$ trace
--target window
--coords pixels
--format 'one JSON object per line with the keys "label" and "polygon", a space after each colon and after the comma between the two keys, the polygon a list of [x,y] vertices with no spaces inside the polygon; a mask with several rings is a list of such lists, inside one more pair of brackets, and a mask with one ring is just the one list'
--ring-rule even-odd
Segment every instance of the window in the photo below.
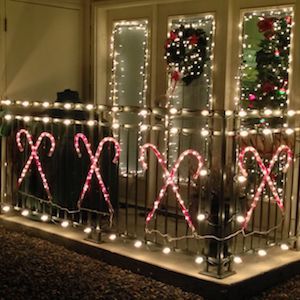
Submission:
{"label": "window", "polygon": [[[280,9],[275,9],[246,12],[243,17],[242,45],[241,62],[241,74],[240,83],[241,87],[240,104],[242,108],[253,112],[253,117],[244,123],[251,125],[257,124],[264,127],[269,126],[273,127],[282,125],[283,120],[280,120],[280,110],[285,110],[288,106],[289,82],[290,52],[291,44],[291,35],[293,15],[293,8],[282,8]],[[255,110],[264,110],[267,118],[255,118]],[[278,117],[272,117],[275,110],[278,112]]]}
{"label": "window", "polygon": [[[136,20],[134,21],[119,21],[114,23],[111,39],[112,60],[111,79],[110,103],[115,106],[142,108],[146,106],[147,84],[148,62],[148,20]],[[120,172],[125,175],[138,173],[140,168],[137,158],[138,151],[143,139],[141,127],[143,125],[144,115],[140,114],[138,110],[130,109],[126,111],[115,112],[114,117],[114,123],[118,124],[113,136],[118,137],[123,150],[120,159]]]}

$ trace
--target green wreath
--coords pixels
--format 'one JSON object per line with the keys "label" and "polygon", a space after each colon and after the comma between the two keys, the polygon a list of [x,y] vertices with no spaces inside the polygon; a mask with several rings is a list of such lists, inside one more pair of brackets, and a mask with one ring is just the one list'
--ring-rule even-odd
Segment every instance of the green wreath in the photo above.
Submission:
{"label": "green wreath", "polygon": [[181,25],[179,28],[171,30],[165,44],[165,56],[168,66],[168,71],[171,75],[171,80],[177,82],[180,78],[187,86],[194,80],[200,77],[203,72],[205,63],[207,60],[207,36],[204,30],[199,28],[195,28],[188,26]]}

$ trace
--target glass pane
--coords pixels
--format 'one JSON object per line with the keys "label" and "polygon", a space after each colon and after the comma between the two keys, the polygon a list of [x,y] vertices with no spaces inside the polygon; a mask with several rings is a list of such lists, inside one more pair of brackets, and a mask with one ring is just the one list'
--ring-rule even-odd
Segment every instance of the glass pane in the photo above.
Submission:
{"label": "glass pane", "polygon": [[148,31],[147,20],[141,20],[139,21],[123,21],[114,23],[114,28],[112,36],[113,63],[112,70],[112,81],[111,98],[114,105],[122,105],[141,106],[145,105],[147,84],[146,83],[146,74],[148,50]]}
{"label": "glass pane", "polygon": [[291,31],[293,16],[293,12],[292,8],[284,8],[280,9],[250,12],[245,13],[243,19],[241,66],[241,87],[240,104],[242,108],[250,110],[259,109],[287,109],[288,101],[289,73],[289,62],[291,39]]}
{"label": "glass pane", "polygon": [[[112,104],[116,106],[132,106],[142,108],[146,106],[147,80],[148,52],[148,20],[137,20],[135,21],[120,21],[114,23],[111,47],[113,60],[111,78],[111,94],[110,99]],[[120,124],[120,129],[115,132],[119,139],[122,146],[122,150],[120,160],[120,172],[124,175],[140,173],[141,169],[137,158],[139,146],[143,144],[143,137],[140,128],[143,125],[144,119],[136,109],[135,111],[121,112],[115,114],[114,122]]]}

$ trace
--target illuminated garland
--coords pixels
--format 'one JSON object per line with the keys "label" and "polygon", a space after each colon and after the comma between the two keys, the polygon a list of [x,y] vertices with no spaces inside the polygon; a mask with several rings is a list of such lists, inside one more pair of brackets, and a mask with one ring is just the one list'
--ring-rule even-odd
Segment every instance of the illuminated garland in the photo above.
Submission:
{"label": "illuminated garland", "polygon": [[21,136],[24,135],[26,136],[28,142],[31,149],[31,153],[24,167],[18,180],[18,185],[20,186],[26,174],[27,173],[32,162],[34,160],[41,178],[43,186],[47,194],[49,200],[51,201],[52,198],[47,180],[42,168],[42,167],[38,153],[38,150],[42,141],[45,137],[49,139],[51,144],[50,150],[49,151],[48,156],[51,157],[55,149],[55,140],[53,136],[49,133],[47,132],[42,132],[34,145],[33,140],[31,135],[27,130],[23,129],[22,129],[17,132],[16,137],[16,141],[19,149],[21,153],[25,150],[21,142]]}
{"label": "illuminated garland", "polygon": [[283,169],[283,172],[286,172],[292,160],[292,152],[290,148],[285,145],[281,145],[273,156],[270,162],[268,167],[266,167],[257,151],[254,147],[247,147],[242,150],[239,156],[239,160],[238,164],[242,174],[247,178],[248,174],[244,165],[244,159],[245,155],[249,152],[253,153],[254,157],[260,168],[263,174],[262,180],[254,195],[253,200],[249,209],[246,214],[245,219],[243,226],[246,229],[249,222],[251,218],[253,212],[257,204],[264,189],[267,183],[273,195],[278,206],[283,213],[284,209],[283,200],[279,196],[275,186],[275,182],[272,179],[270,175],[275,164],[278,160],[279,156],[282,152],[286,152],[287,157],[287,161]]}
{"label": "illuminated garland", "polygon": [[168,186],[171,186],[173,191],[180,206],[182,212],[188,225],[194,233],[195,228],[192,222],[191,217],[179,193],[179,188],[175,180],[175,175],[178,169],[181,162],[185,157],[189,155],[194,156],[198,160],[197,169],[193,176],[194,180],[199,177],[201,168],[203,167],[203,161],[201,155],[197,151],[193,150],[187,150],[182,153],[177,160],[174,165],[170,172],[167,169],[166,163],[164,158],[162,155],[154,145],[149,143],[144,145],[140,149],[140,156],[139,160],[142,165],[144,170],[148,169],[147,168],[147,164],[145,161],[145,155],[148,148],[152,150],[157,158],[159,163],[163,170],[164,175],[163,176],[164,184],[161,189],[158,196],[155,201],[152,209],[147,216],[146,221],[146,229],[160,203],[166,192]]}
{"label": "illuminated garland", "polygon": [[90,187],[93,173],[95,173],[98,180],[99,185],[103,194],[109,210],[110,216],[110,227],[112,224],[112,220],[114,212],[110,199],[110,196],[106,188],[100,173],[100,169],[98,163],[103,147],[105,143],[110,142],[114,144],[115,148],[115,156],[112,163],[117,163],[121,151],[119,143],[113,138],[109,137],[104,138],[99,144],[96,151],[94,156],[91,149],[91,145],[88,141],[87,137],[81,133],[77,133],[74,138],[74,145],[77,153],[80,158],[81,156],[79,142],[80,138],[82,140],[85,146],[90,158],[91,163],[90,168],[87,175],[78,203],[78,207],[80,210],[82,202],[87,191]]}
{"label": "illuminated garland", "polygon": [[165,56],[168,66],[168,71],[171,76],[171,81],[175,83],[181,79],[187,86],[194,80],[200,77],[203,72],[204,66],[207,59],[207,52],[206,48],[207,44],[207,37],[205,32],[203,29],[182,25],[179,28],[171,30],[168,35],[165,45]]}

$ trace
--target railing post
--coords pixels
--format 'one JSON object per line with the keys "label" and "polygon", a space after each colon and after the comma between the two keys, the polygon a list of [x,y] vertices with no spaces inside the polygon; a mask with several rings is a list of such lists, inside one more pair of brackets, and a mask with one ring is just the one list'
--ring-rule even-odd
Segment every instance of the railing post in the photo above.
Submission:
{"label": "railing post", "polygon": [[[227,127],[227,122],[225,112],[224,110],[220,111],[215,111],[213,116],[212,127],[213,134],[212,139],[211,151],[215,154],[211,164],[211,173],[208,185],[209,189],[209,197],[206,205],[206,209],[208,216],[206,229],[206,233],[215,237],[206,240],[205,254],[207,258],[204,274],[219,278],[223,278],[233,274],[231,266],[231,255],[228,250],[228,245],[229,241],[224,239],[230,232],[230,224],[229,220],[231,196],[233,183],[233,178],[232,173],[228,167],[228,163],[233,164],[228,158],[227,149],[228,148],[226,135]],[[232,158],[229,154],[229,157],[232,161]]]}

